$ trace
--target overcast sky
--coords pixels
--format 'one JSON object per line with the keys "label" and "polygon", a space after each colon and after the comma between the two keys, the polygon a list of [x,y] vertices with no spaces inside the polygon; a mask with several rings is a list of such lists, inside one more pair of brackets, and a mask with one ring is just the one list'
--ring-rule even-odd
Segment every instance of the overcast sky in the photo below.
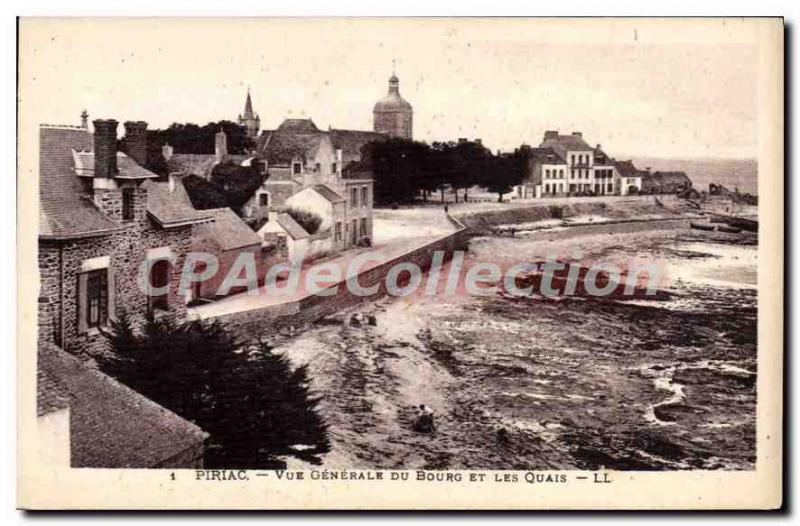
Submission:
{"label": "overcast sky", "polygon": [[76,123],[83,107],[94,117],[149,121],[151,129],[175,122],[205,122],[235,118],[242,110],[248,85],[263,128],[274,128],[286,117],[311,117],[320,128],[372,129],[372,104],[385,94],[394,58],[402,96],[414,106],[414,137],[420,140],[453,140],[459,137],[480,138],[492,149],[512,149],[522,142],[537,145],[545,130],[582,131],[586,140],[615,156],[698,157],[755,157],[757,153],[757,48],[738,38],[683,38],[680,29],[671,31],[677,40],[697,43],[669,43],[663,30],[657,32],[645,24],[584,22],[556,23],[501,20],[481,25],[475,21],[418,20],[404,21],[229,20],[221,24],[209,20],[51,21],[22,24],[22,42],[32,57],[21,65],[22,96],[36,101],[34,113],[39,122]]}

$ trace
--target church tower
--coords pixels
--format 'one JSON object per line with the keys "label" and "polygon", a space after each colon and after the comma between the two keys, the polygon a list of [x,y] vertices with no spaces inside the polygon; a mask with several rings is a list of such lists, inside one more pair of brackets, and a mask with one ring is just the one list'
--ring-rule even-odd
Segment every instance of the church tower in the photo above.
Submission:
{"label": "church tower", "polygon": [[244,110],[244,114],[240,114],[238,117],[238,125],[246,128],[247,132],[247,136],[253,139],[256,139],[258,135],[260,127],[260,119],[257,113],[254,113],[253,110],[249,88],[248,88]]}
{"label": "church tower", "polygon": [[373,111],[373,124],[374,131],[386,134],[392,137],[402,138],[411,140],[413,136],[412,130],[413,118],[413,108],[407,101],[400,96],[399,89],[399,78],[393,73],[389,80],[389,88],[387,96],[378,101],[375,105]]}

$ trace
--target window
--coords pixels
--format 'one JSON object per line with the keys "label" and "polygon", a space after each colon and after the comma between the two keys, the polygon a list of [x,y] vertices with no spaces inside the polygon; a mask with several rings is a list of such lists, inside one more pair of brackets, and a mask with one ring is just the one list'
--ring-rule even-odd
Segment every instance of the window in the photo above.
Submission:
{"label": "window", "polygon": [[351,223],[351,241],[354,246],[357,242],[358,235],[357,228],[357,220],[353,219]]}
{"label": "window", "polygon": [[550,178],[550,169],[545,169],[545,177],[546,179]]}
{"label": "window", "polygon": [[85,320],[87,329],[106,325],[108,318],[108,273],[107,269],[100,269],[91,271],[86,274],[86,299]]}
{"label": "window", "polygon": [[332,163],[331,166],[331,172],[334,174],[338,173],[337,172],[337,163]]}
{"label": "window", "polygon": [[335,241],[339,243],[342,239],[342,223],[338,221],[335,225],[334,233]]}
{"label": "window", "polygon": [[122,219],[126,221],[134,219],[134,188],[124,188],[122,191]]}
{"label": "window", "polygon": [[263,193],[259,194],[259,205],[263,207],[268,207],[269,205],[269,194],[267,193]]}
{"label": "window", "polygon": [[[154,262],[151,268],[150,275],[151,286],[154,288],[159,288],[167,286],[169,281],[170,262],[165,259],[161,259]],[[168,293],[155,296],[150,296],[150,306],[151,310],[168,310]]]}
{"label": "window", "polygon": [[302,164],[299,162],[294,162],[292,165],[292,169],[293,175],[297,175],[301,174],[302,168]]}
{"label": "window", "polygon": [[354,208],[358,206],[358,195],[357,188],[354,187],[350,189],[350,196],[351,208]]}
{"label": "window", "polygon": [[545,186],[545,193],[550,193],[550,186],[551,185],[547,184]]}
{"label": "window", "polygon": [[361,205],[365,207],[369,205],[368,198],[368,189],[366,186],[361,188]]}
{"label": "window", "polygon": [[319,162],[315,164],[315,171],[316,173],[320,173],[321,171],[321,162],[320,164]]}
{"label": "window", "polygon": [[366,218],[361,218],[360,221],[360,235],[363,237],[367,236],[367,222]]}

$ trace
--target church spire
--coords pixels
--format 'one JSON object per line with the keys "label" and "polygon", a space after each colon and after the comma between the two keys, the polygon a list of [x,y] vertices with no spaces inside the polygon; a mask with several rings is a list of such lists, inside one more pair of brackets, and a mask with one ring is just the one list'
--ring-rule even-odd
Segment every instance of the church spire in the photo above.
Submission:
{"label": "church spire", "polygon": [[254,117],[250,93],[250,88],[248,87],[245,105],[243,119],[253,119]]}

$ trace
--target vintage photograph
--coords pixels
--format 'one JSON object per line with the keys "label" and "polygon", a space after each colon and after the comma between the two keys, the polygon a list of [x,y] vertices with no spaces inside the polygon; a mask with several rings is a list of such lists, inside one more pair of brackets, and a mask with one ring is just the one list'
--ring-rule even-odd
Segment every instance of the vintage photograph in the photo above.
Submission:
{"label": "vintage photograph", "polygon": [[755,472],[758,468],[758,413],[764,352],[780,362],[781,348],[764,348],[759,338],[760,268],[764,268],[764,191],[783,191],[764,182],[763,33],[782,35],[781,19],[741,20],[708,20],[703,39],[679,38],[685,20],[614,20],[346,19],[22,19],[20,23],[20,125],[31,133],[32,174],[20,173],[20,185],[38,204],[30,209],[35,313],[35,367],[37,456],[49,466],[91,468],[185,470],[193,480],[268,479],[306,471],[333,482],[395,469],[416,480],[443,481],[460,470],[521,471],[528,482],[566,484],[574,472]]}

